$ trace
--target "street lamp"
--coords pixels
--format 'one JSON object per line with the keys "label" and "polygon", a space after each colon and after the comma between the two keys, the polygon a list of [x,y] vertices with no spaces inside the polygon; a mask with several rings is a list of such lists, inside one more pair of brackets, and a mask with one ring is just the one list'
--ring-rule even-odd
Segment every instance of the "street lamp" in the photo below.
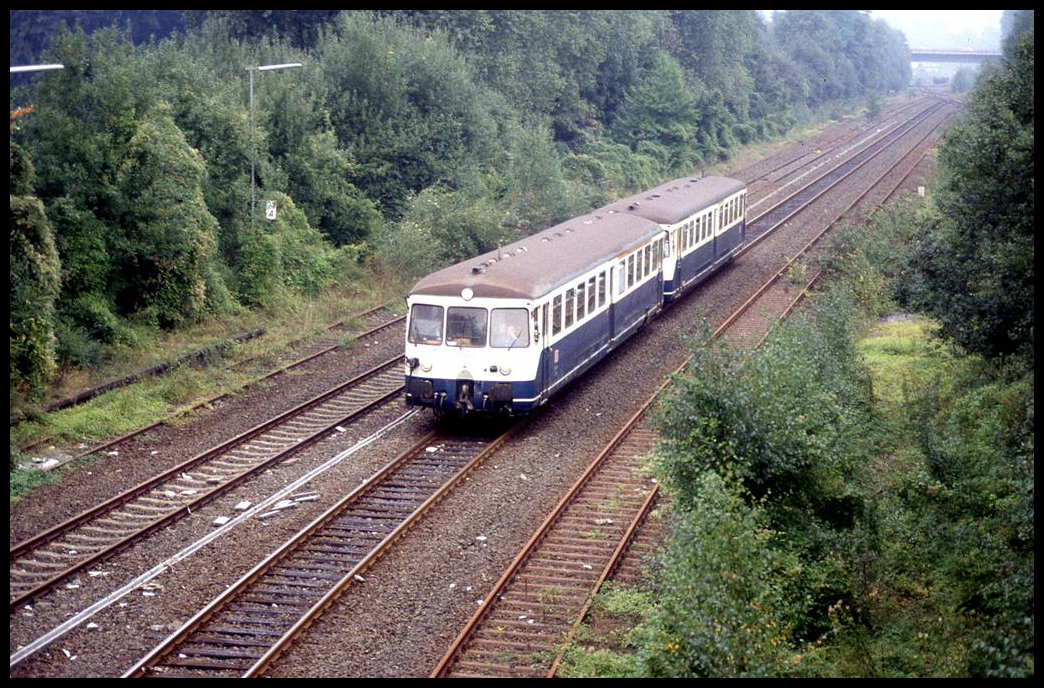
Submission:
{"label": "street lamp", "polygon": [[278,64],[248,67],[250,78],[249,84],[250,104],[251,144],[251,206],[250,208],[251,230],[254,226],[254,219],[256,200],[255,166],[256,150],[254,127],[254,71],[270,71],[290,68],[301,67],[302,63],[286,63],[284,64]]}
{"label": "street lamp", "polygon": [[43,65],[15,66],[10,67],[10,74],[28,72],[33,71],[52,70],[65,68],[63,64],[47,64]]}

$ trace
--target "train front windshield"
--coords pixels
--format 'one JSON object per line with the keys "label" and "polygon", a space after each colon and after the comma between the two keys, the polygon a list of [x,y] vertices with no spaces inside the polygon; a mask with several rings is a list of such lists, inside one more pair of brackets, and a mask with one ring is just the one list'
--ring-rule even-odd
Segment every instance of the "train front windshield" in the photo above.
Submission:
{"label": "train front windshield", "polygon": [[410,318],[408,341],[415,344],[422,344],[437,345],[442,343],[443,308],[439,306],[417,304],[412,307]]}
{"label": "train front windshield", "polygon": [[[409,343],[433,345],[445,344],[460,347],[484,347],[488,344],[495,348],[523,348],[529,346],[528,311],[524,308],[495,308],[490,315],[487,309],[474,307],[450,307],[445,312],[442,306],[414,304],[411,309],[408,339]],[[442,338],[445,324],[445,340]],[[446,316],[443,322],[444,311]]]}

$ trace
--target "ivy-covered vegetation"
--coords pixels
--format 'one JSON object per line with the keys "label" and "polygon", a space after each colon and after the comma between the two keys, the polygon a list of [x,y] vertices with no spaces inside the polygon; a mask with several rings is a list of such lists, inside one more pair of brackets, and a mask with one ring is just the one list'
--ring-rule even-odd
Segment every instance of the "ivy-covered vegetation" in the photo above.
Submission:
{"label": "ivy-covered vegetation", "polygon": [[[904,86],[910,73],[901,35],[862,12],[791,11],[766,22],[753,11],[618,11],[484,10],[464,11],[197,10],[193,11],[12,11],[12,61],[64,64],[63,70],[12,80],[11,181],[20,198],[38,199],[33,227],[47,225],[48,232],[28,232],[28,219],[12,222],[12,244],[22,232],[50,276],[33,286],[47,299],[12,299],[12,397],[36,394],[56,370],[96,364],[102,347],[133,342],[140,328],[178,328],[243,309],[270,308],[289,295],[317,294],[328,285],[391,270],[413,275],[580,213],[621,194],[726,157],[741,143],[778,136],[813,109]],[[299,68],[254,73],[253,113],[248,92],[251,66],[296,62]],[[803,54],[797,47],[829,37],[833,45],[826,57]],[[251,166],[260,203],[251,212]],[[277,220],[265,218],[266,201],[276,201]]]}

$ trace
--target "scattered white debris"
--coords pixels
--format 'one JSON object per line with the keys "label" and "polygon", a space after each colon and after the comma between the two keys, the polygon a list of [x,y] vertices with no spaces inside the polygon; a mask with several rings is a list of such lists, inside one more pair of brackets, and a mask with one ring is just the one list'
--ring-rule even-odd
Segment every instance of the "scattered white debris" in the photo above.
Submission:
{"label": "scattered white debris", "polygon": [[244,500],[235,505],[234,509],[236,510],[243,511],[249,508],[252,504],[249,500]]}
{"label": "scattered white debris", "polygon": [[428,453],[434,453],[439,451],[439,447],[437,447],[431,446],[427,447],[425,451]]}
{"label": "scattered white debris", "polygon": [[346,429],[340,426],[335,426],[335,430],[341,433],[347,432],[346,431]]}
{"label": "scattered white debris", "polygon": [[296,496],[291,499],[298,503],[308,501],[314,501],[318,499],[318,495],[313,493],[304,495]]}
{"label": "scattered white debris", "polygon": [[195,478],[191,475],[187,473],[182,473],[180,478],[190,481],[195,481]]}
{"label": "scattered white debris", "polygon": [[582,566],[585,570],[592,570],[593,567],[589,564],[584,563]]}
{"label": "scattered white debris", "polygon": [[358,582],[365,582],[365,579],[360,575],[356,574],[353,579],[357,581]]}
{"label": "scattered white debris", "polygon": [[476,603],[479,607],[480,606],[484,603],[484,599],[481,598],[476,601]]}
{"label": "scattered white debris", "polygon": [[530,479],[524,474],[520,474],[520,479],[524,481],[528,481]]}
{"label": "scattered white debris", "polygon": [[106,576],[109,575],[109,571],[97,570],[88,570],[88,575],[92,577]]}
{"label": "scattered white debris", "polygon": [[150,452],[150,456],[151,454],[153,456],[158,454],[159,453],[158,450],[154,450]]}
{"label": "scattered white debris", "polygon": [[605,519],[595,519],[594,522],[597,525],[606,525],[613,524],[613,520],[608,518],[603,518]]}
{"label": "scattered white debris", "polygon": [[295,505],[295,502],[289,499],[284,499],[276,503],[272,508],[277,511],[291,507]]}
{"label": "scattered white debris", "polygon": [[225,516],[219,516],[214,519],[213,524],[217,526],[222,526],[228,523],[232,518]]}
{"label": "scattered white debris", "polygon": [[531,618],[527,620],[528,625],[529,624],[534,624],[535,622],[535,620]]}
{"label": "scattered white debris", "polygon": [[453,590],[456,586],[456,583],[450,583],[449,585],[449,589]]}
{"label": "scattered white debris", "polygon": [[179,493],[182,495],[187,495],[185,496],[193,495],[198,493],[198,490],[194,489],[185,489],[187,490],[183,490]]}
{"label": "scattered white debris", "polygon": [[88,444],[84,443],[79,443],[77,446],[78,449],[86,449],[88,446]]}
{"label": "scattered white debris", "polygon": [[106,453],[109,456],[118,456],[119,453],[118,450],[114,450]]}
{"label": "scattered white debris", "polygon": [[100,626],[93,622],[91,622],[87,624],[86,628],[89,629],[95,629],[100,628]]}
{"label": "scattered white debris", "polygon": [[485,536],[478,536],[477,535],[476,540],[480,542],[484,542],[487,541],[488,538]]}
{"label": "scattered white debris", "polygon": [[77,589],[81,586],[79,584],[74,582],[75,583],[70,583],[66,584],[65,588],[68,589]]}

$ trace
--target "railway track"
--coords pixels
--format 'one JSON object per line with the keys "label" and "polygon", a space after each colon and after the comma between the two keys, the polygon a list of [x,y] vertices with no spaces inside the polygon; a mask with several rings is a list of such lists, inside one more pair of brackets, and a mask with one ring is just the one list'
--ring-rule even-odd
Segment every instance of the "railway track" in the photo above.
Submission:
{"label": "railway track", "polygon": [[128,677],[252,677],[262,672],[305,629],[379,558],[408,528],[511,435],[511,430],[494,438],[452,438],[433,433],[418,442],[271,555],[124,675]]}
{"label": "railway track", "polygon": [[396,357],[285,412],[220,445],[192,458],[109,500],[11,548],[10,553],[10,605],[12,609],[51,589],[69,576],[111,555],[196,509],[269,466],[317,441],[350,419],[399,394],[402,388],[401,360]]}

